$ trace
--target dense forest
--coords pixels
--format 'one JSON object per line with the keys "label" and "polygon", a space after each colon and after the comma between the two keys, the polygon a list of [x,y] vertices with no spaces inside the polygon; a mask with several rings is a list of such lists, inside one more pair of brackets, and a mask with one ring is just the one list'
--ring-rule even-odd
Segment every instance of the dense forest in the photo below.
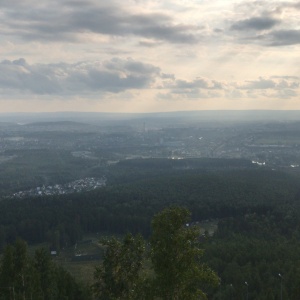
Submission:
{"label": "dense forest", "polygon": [[73,300],[92,299],[90,289],[86,286],[77,283],[71,275],[61,267],[54,264],[47,249],[41,248],[36,250],[33,257],[29,255],[27,244],[22,240],[18,239],[14,244],[6,246],[3,253],[0,266],[0,299],[6,300],[11,299],[16,300],[23,299],[21,300],[30,299],[43,300],[47,299],[55,300],[68,299]]}
{"label": "dense forest", "polygon": [[166,208],[174,205],[187,207],[192,213],[192,225],[213,220],[219,224],[214,233],[205,232],[200,239],[204,254],[201,260],[217,273],[220,279],[219,288],[209,291],[209,299],[282,299],[299,299],[300,273],[300,233],[300,203],[299,174],[288,170],[274,170],[262,167],[254,167],[246,161],[237,161],[233,162],[224,160],[218,165],[214,159],[211,166],[207,161],[198,166],[196,162],[176,162],[177,165],[169,161],[125,161],[113,167],[108,175],[108,181],[113,183],[100,189],[85,193],[22,199],[3,198],[0,203],[0,208],[3,213],[0,219],[0,247],[5,251],[7,244],[13,244],[17,238],[22,238],[30,244],[45,242],[58,250],[69,245],[73,245],[88,233],[102,233],[108,235],[141,234],[147,240],[152,235],[151,222],[154,215]]}

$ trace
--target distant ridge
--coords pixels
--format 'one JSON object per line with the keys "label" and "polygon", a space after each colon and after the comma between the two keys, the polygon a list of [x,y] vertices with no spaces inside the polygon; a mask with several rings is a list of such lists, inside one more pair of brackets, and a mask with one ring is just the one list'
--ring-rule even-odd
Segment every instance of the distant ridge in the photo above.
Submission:
{"label": "distant ridge", "polygon": [[95,123],[111,121],[139,120],[147,120],[160,119],[176,121],[209,122],[209,121],[216,122],[220,121],[241,122],[266,121],[300,121],[300,110],[207,110],[203,111],[187,111],[144,113],[118,113],[96,112],[75,112],[25,113],[0,113],[0,122],[38,123],[43,122],[63,122],[90,123]]}
{"label": "distant ridge", "polygon": [[59,126],[57,127],[64,126],[71,126],[69,127],[76,126],[89,126],[88,124],[79,122],[71,121],[46,121],[44,122],[36,122],[24,124],[24,126],[39,126],[37,127],[44,126]]}

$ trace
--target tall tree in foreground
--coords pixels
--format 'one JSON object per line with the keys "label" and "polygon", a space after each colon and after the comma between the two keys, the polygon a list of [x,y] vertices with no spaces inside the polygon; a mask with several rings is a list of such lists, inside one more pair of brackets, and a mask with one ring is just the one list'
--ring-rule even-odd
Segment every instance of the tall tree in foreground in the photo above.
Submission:
{"label": "tall tree in foreground", "polygon": [[37,272],[40,290],[41,298],[45,300],[49,300],[56,299],[55,297],[58,297],[57,292],[55,273],[55,266],[48,251],[44,248],[40,248],[35,251],[34,260],[34,267]]}
{"label": "tall tree in foreground", "polygon": [[139,287],[139,277],[142,266],[142,262],[145,249],[144,239],[140,236],[133,237],[131,234],[127,234],[122,242],[114,238],[102,242],[107,248],[104,256],[103,263],[100,267],[97,267],[94,275],[95,283],[93,286],[95,294],[99,299],[107,300],[128,299],[126,300],[135,299],[140,299],[138,295],[137,295]]}
{"label": "tall tree in foreground", "polygon": [[199,246],[200,231],[198,226],[187,226],[190,221],[190,213],[187,209],[178,207],[172,207],[164,210],[158,214],[153,218],[152,225],[153,233],[151,239],[151,258],[155,274],[154,284],[156,296],[160,299],[168,300],[187,299],[191,300],[196,299],[205,299],[207,298],[203,290],[212,285],[218,285],[219,281],[218,276],[210,269],[206,265],[201,264],[200,259],[203,253]]}
{"label": "tall tree in foreground", "polygon": [[[157,300],[161,299],[166,300],[179,300],[208,299],[203,291],[205,291],[213,285],[218,285],[219,281],[218,276],[210,269],[199,261],[204,251],[199,248],[200,231],[198,227],[194,226],[185,226],[190,219],[190,213],[187,209],[176,207],[166,209],[154,217],[152,223],[153,232],[150,245],[150,255],[152,263],[149,260],[149,256],[144,256],[145,245],[141,236],[134,237],[130,235],[125,236],[124,240],[120,241],[115,238],[110,239],[102,243],[107,246],[102,265],[97,268],[94,277],[96,282],[93,286],[96,297],[101,300],[134,300]],[[141,272],[143,263],[148,266],[142,277]]]}

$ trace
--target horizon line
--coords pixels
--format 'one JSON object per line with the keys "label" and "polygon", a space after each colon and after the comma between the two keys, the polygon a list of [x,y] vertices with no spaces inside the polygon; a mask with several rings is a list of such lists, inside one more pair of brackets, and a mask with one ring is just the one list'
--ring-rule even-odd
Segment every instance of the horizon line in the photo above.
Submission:
{"label": "horizon line", "polygon": [[140,112],[124,112],[102,111],[40,111],[36,112],[32,111],[21,112],[23,111],[13,112],[0,112],[1,115],[8,114],[52,114],[59,113],[57,114],[66,113],[86,113],[88,114],[93,113],[98,114],[96,113],[103,114],[136,114],[134,115],[143,114],[154,114],[175,113],[185,113],[206,112],[300,112],[300,109],[266,109],[209,109],[205,110],[189,110],[167,111],[162,111]]}

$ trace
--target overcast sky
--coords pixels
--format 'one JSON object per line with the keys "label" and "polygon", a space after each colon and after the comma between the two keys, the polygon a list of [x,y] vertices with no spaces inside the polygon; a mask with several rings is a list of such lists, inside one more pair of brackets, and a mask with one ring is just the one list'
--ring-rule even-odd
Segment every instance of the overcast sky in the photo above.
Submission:
{"label": "overcast sky", "polygon": [[300,109],[300,1],[196,0],[74,0],[0,0],[0,90],[0,112],[47,111],[95,111],[118,112],[144,112],[219,109]]}

